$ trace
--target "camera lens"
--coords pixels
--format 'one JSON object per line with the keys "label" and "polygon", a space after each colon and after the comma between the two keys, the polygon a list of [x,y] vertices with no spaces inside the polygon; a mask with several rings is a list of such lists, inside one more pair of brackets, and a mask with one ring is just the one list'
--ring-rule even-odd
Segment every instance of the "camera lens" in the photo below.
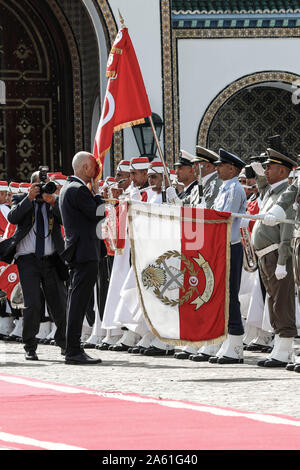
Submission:
{"label": "camera lens", "polygon": [[43,185],[43,192],[49,194],[54,194],[57,189],[57,185],[52,181],[48,182]]}

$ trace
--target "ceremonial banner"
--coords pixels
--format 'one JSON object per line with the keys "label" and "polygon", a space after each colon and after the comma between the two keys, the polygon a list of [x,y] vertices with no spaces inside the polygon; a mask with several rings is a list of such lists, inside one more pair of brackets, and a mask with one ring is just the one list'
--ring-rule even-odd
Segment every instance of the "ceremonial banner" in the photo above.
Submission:
{"label": "ceremonial banner", "polygon": [[104,102],[101,117],[95,137],[93,153],[99,165],[99,172],[97,176],[97,180],[101,178],[105,154],[109,151],[112,141],[113,133],[126,127],[144,123],[144,118],[153,115],[150,107],[141,72],[133,46],[126,27],[122,27],[119,31],[115,40],[108,59],[106,75],[109,78]]}
{"label": "ceremonial banner", "polygon": [[154,333],[163,341],[177,345],[191,345],[198,346],[222,342],[227,335],[229,303],[230,245],[230,237],[232,220],[231,214],[210,209],[198,209],[190,207],[151,204],[132,201],[129,204],[129,232],[131,243],[131,257],[136,277],[140,300],[144,315]]}

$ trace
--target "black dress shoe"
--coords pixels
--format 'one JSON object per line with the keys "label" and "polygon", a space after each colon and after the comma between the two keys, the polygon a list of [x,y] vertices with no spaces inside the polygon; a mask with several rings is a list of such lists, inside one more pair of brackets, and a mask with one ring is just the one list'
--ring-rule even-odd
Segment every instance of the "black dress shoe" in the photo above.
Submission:
{"label": "black dress shoe", "polygon": [[265,346],[261,348],[261,352],[266,353],[271,353],[273,349],[273,347],[269,346]]}
{"label": "black dress shoe", "polygon": [[130,346],[125,345],[121,343],[122,344],[118,344],[112,346],[114,347],[108,348],[113,351],[128,351],[129,347]]}
{"label": "black dress shoe", "polygon": [[217,363],[220,364],[243,364],[244,362],[244,360],[242,359],[234,358],[225,356],[221,356],[220,358],[219,356]]}
{"label": "black dress shoe", "polygon": [[[130,352],[134,354],[143,354],[143,353],[146,348],[141,346],[136,346],[131,348],[130,347],[131,351]],[[128,351],[129,353],[129,350]]]}
{"label": "black dress shoe", "polygon": [[174,354],[174,358],[179,359],[183,359],[181,360],[188,359],[191,355],[192,354],[185,351],[179,351]]}
{"label": "black dress shoe", "polygon": [[25,354],[25,358],[26,360],[30,360],[37,361],[38,359],[38,357],[35,351],[26,351]]}
{"label": "black dress shoe", "polygon": [[250,343],[245,349],[248,351],[261,351],[264,346],[262,345],[257,344],[253,343]]}
{"label": "black dress shoe", "polygon": [[9,336],[5,336],[4,335],[3,340],[8,342],[12,341],[16,341],[18,337],[19,336],[13,335],[7,335]]}
{"label": "black dress shoe", "polygon": [[80,365],[93,365],[101,363],[103,361],[100,359],[96,359],[92,358],[85,353],[83,352],[73,356],[65,356],[65,364]]}
{"label": "black dress shoe", "polygon": [[208,362],[211,363],[218,363],[218,361],[219,357],[217,356],[212,356],[208,358]]}
{"label": "black dress shoe", "polygon": [[277,368],[282,367],[286,368],[287,364],[288,364],[287,362],[283,362],[275,359],[268,359],[266,360],[258,361],[257,364],[258,366],[262,367]]}
{"label": "black dress shoe", "polygon": [[286,366],[286,370],[290,371],[294,371],[296,364],[294,363],[288,363]]}
{"label": "black dress shoe", "polygon": [[152,347],[147,348],[143,351],[143,355],[148,356],[170,356],[174,355],[174,349],[170,350],[166,350],[158,348],[154,346],[150,346]]}
{"label": "black dress shoe", "polygon": [[197,362],[205,362],[209,361],[209,358],[213,356],[211,356],[203,353],[199,353],[199,354],[192,355],[188,358],[191,360]]}
{"label": "black dress shoe", "polygon": [[83,348],[86,349],[95,349],[96,344],[95,346],[95,344],[85,342],[84,344],[83,342]]}
{"label": "black dress shoe", "polygon": [[101,350],[108,350],[108,349],[110,345],[107,343],[100,343],[102,344],[96,345],[96,349]]}
{"label": "black dress shoe", "polygon": [[294,371],[300,373],[300,364],[296,364],[294,368]]}

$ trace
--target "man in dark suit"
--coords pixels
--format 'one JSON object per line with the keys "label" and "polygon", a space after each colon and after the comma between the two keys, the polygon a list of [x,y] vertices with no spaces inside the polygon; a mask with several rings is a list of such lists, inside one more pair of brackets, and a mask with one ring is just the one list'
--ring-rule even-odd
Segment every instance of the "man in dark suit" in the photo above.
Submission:
{"label": "man in dark suit", "polygon": [[[81,347],[80,341],[83,321],[97,280],[99,261],[101,255],[100,250],[100,240],[96,233],[97,225],[105,215],[105,205],[99,193],[99,184],[94,182],[97,166],[96,160],[91,153],[81,151],[75,155],[72,162],[74,176],[69,176],[60,193],[59,204],[62,216],[65,233],[65,251],[61,254],[70,266],[70,282],[68,298],[67,317],[66,353],[65,362],[69,364],[95,364],[100,363],[101,359],[94,359],[88,356]],[[94,196],[87,186],[88,182],[92,185]]]}
{"label": "man in dark suit", "polygon": [[41,315],[43,311],[45,298],[52,317],[57,327],[54,339],[57,345],[61,347],[64,354],[65,346],[66,314],[66,290],[64,280],[62,276],[64,265],[58,254],[63,250],[64,244],[61,229],[61,220],[57,196],[53,194],[41,193],[39,172],[34,172],[31,178],[32,184],[28,194],[17,194],[13,196],[11,209],[8,215],[8,221],[12,224],[17,225],[14,235],[0,243],[0,259],[8,263],[15,259],[18,267],[20,281],[23,293],[25,307],[23,311],[23,338],[26,360],[38,360],[36,353],[38,341],[36,337],[39,331]]}

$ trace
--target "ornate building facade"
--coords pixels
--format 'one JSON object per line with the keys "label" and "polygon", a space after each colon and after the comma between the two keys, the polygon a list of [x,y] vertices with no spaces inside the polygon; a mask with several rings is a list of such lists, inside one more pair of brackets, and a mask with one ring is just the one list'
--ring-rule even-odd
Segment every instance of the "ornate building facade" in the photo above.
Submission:
{"label": "ornate building facade", "polygon": [[[300,151],[298,140],[300,125],[299,105],[300,67],[298,57],[300,30],[300,0],[214,0],[49,0],[0,0],[0,178],[25,182],[40,164],[47,164],[52,171],[71,172],[71,163],[74,153],[82,149],[91,151],[107,84],[105,73],[107,58],[120,24],[118,9],[120,8],[134,45],[144,79],[152,111],[160,115],[164,124],[160,143],[166,159],[172,167],[180,148],[193,153],[197,143],[219,150],[221,146],[245,159],[264,150],[267,136],[280,133],[291,155],[296,156]],[[106,159],[104,175],[113,174],[119,159],[140,156],[131,128],[114,134],[112,150]]]}

